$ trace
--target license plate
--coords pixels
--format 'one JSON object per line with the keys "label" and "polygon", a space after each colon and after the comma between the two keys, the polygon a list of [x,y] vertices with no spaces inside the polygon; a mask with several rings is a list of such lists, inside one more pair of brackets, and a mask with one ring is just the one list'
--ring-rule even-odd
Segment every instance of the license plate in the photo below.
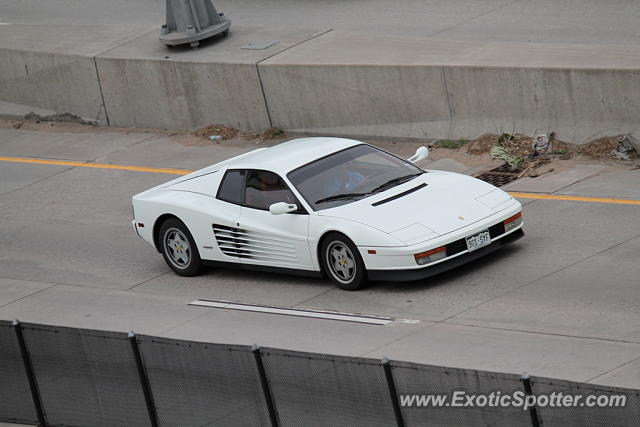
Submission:
{"label": "license plate", "polygon": [[477,234],[472,236],[466,237],[467,248],[469,252],[471,252],[488,245],[492,242],[490,236],[488,229]]}

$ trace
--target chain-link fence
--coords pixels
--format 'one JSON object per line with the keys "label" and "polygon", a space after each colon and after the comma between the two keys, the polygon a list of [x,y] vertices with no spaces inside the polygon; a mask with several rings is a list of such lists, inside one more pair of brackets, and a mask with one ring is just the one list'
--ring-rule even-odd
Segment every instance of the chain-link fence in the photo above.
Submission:
{"label": "chain-link fence", "polygon": [[[111,332],[0,321],[0,421],[44,425],[87,426],[262,426],[421,426],[425,425],[448,426],[640,426],[640,391],[559,380],[383,360],[297,352],[278,349],[204,343]],[[623,396],[624,406],[591,405],[558,406],[539,400],[529,408],[490,404],[486,397],[490,394],[495,397],[520,395],[524,397],[582,395],[606,400],[614,396]],[[422,401],[430,396],[446,396],[446,402]],[[455,406],[453,396],[462,392],[466,397]],[[468,396],[485,396],[469,405]]]}

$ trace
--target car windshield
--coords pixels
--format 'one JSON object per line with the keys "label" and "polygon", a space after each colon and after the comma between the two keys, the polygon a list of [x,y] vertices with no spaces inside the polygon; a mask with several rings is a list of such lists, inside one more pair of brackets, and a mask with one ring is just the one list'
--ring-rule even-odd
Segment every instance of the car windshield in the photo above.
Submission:
{"label": "car windshield", "polygon": [[291,172],[287,176],[291,182],[314,210],[325,209],[343,205],[383,191],[408,181],[425,172],[411,163],[369,145],[363,144],[340,151],[301,167]]}

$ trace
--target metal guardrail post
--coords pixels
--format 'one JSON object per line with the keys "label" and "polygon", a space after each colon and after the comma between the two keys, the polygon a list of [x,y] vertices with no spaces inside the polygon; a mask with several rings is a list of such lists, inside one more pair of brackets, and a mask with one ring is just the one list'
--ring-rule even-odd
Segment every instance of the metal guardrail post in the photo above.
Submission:
{"label": "metal guardrail post", "polygon": [[400,407],[398,400],[398,397],[393,377],[389,359],[388,360],[385,356],[382,360],[382,364],[385,375],[388,388],[393,408],[396,421],[398,427],[404,427],[404,423]]}
{"label": "metal guardrail post", "polygon": [[40,394],[32,364],[31,359],[26,346],[20,322],[17,319],[13,321],[12,325],[16,335],[21,355],[24,365],[31,393],[34,406],[36,413],[39,426],[46,427],[47,425],[46,420],[42,406]]}
{"label": "metal guardrail post", "polygon": [[[534,404],[529,410],[531,421],[533,427],[540,427],[540,419],[537,412],[537,408]],[[533,394],[529,376],[525,372],[521,377],[526,395],[528,396]]]}
{"label": "metal guardrail post", "polygon": [[267,406],[272,427],[278,427],[279,425],[277,413],[271,392],[269,387],[259,346],[254,344],[251,351],[253,353],[256,363],[261,385],[265,400]]}
{"label": "metal guardrail post", "polygon": [[130,332],[128,335],[135,361],[140,382],[142,387],[150,423],[152,427],[158,427],[157,415],[152,393],[149,383],[147,374],[144,366],[142,360],[135,332]]}

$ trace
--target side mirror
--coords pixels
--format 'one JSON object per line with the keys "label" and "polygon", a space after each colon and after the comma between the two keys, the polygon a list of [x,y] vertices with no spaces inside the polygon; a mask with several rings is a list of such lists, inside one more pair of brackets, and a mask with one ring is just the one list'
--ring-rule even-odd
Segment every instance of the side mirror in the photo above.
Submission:
{"label": "side mirror", "polygon": [[429,154],[429,149],[425,146],[420,146],[416,151],[414,155],[408,159],[407,160],[412,163],[415,163],[419,161],[427,158]]}
{"label": "side mirror", "polygon": [[270,213],[274,215],[278,215],[295,211],[298,209],[297,205],[284,202],[280,202],[270,205],[269,209]]}

